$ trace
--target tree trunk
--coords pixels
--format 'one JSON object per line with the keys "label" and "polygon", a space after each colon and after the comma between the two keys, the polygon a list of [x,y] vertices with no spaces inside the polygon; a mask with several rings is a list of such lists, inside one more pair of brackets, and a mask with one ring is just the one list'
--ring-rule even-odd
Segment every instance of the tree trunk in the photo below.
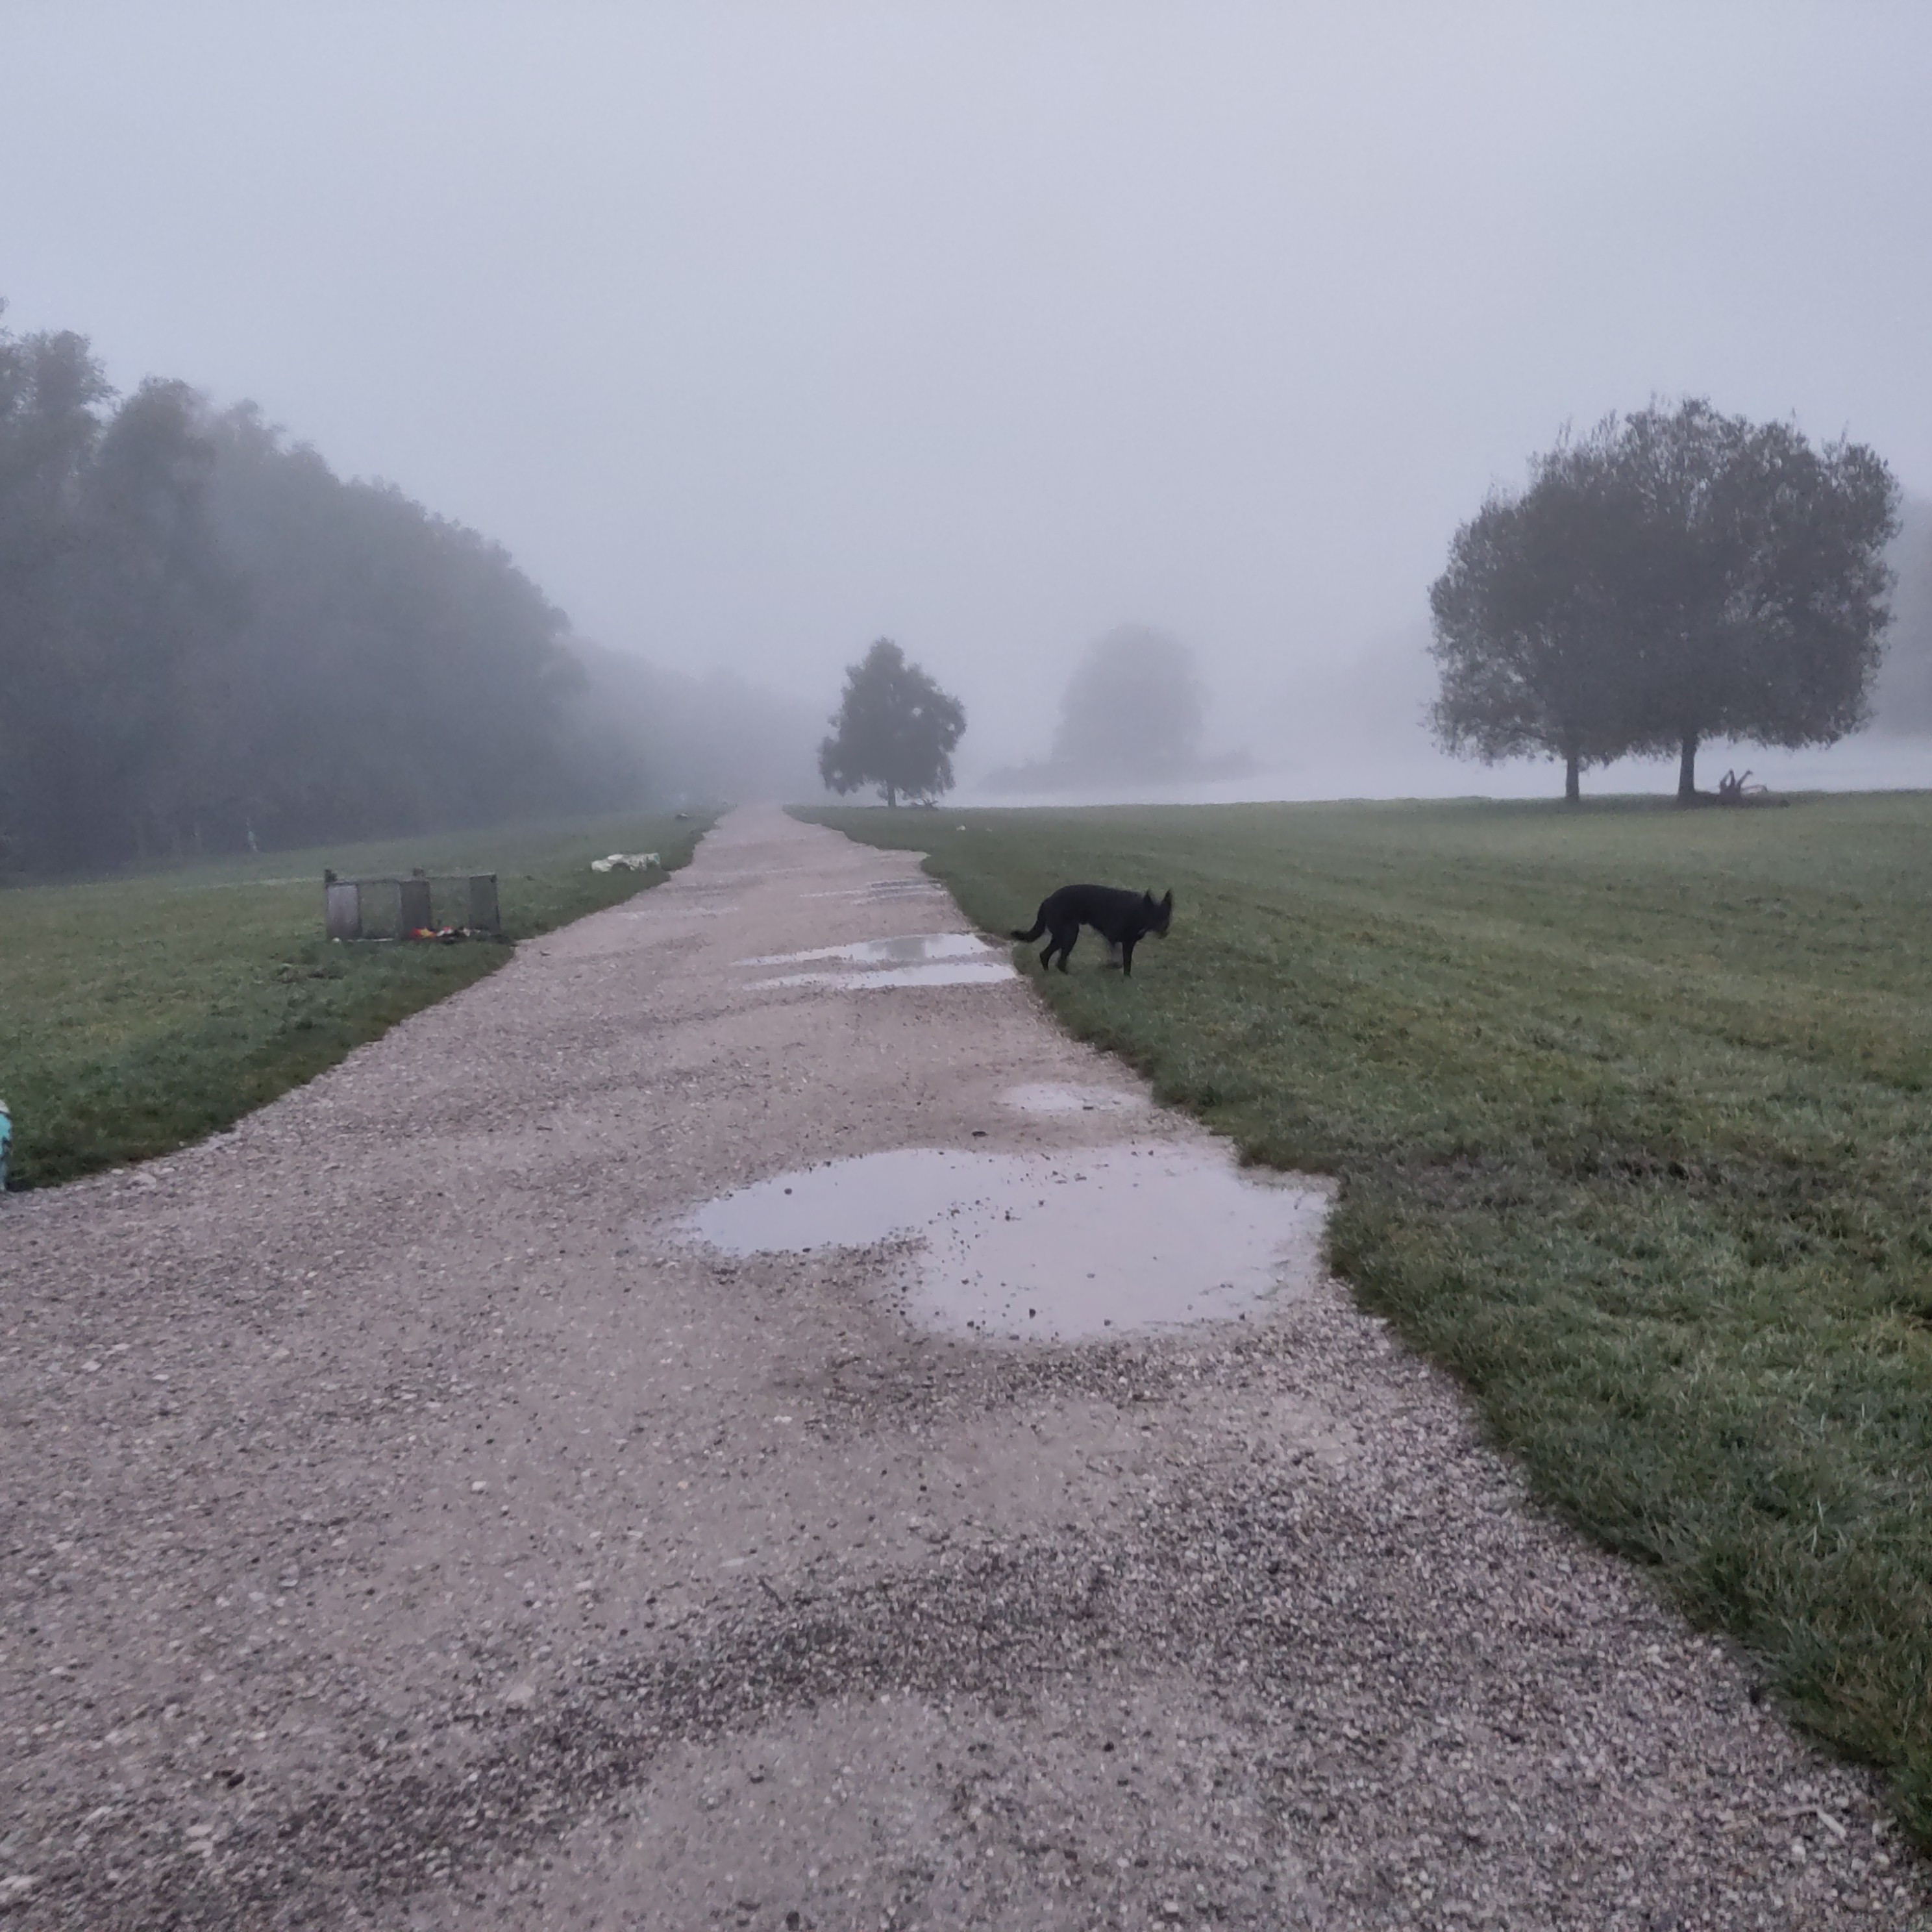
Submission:
{"label": "tree trunk", "polygon": [[1567,755],[1564,797],[1566,802],[1576,803],[1580,800],[1580,756],[1573,750]]}
{"label": "tree trunk", "polygon": [[1680,770],[1677,797],[1680,803],[1690,803],[1696,800],[1695,761],[1699,740],[1698,734],[1695,731],[1684,733],[1681,742]]}

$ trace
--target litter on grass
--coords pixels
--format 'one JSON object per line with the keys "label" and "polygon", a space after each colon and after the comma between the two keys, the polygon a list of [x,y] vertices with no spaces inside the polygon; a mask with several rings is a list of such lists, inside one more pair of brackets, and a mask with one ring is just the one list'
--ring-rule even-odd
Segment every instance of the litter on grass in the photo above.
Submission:
{"label": "litter on grass", "polygon": [[440,940],[501,936],[496,874],[432,875],[420,870],[406,878],[344,880],[331,871],[324,872],[326,932],[331,940]]}

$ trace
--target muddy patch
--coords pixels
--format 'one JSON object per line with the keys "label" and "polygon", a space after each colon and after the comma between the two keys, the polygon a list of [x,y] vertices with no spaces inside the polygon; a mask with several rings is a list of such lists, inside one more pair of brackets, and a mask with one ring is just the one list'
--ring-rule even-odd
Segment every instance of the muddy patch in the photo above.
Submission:
{"label": "muddy patch", "polygon": [[1106,1088],[1052,1083],[1031,1083],[1008,1088],[998,1096],[1001,1103],[1018,1112],[1042,1115],[1083,1112],[1125,1112],[1144,1110],[1148,1103],[1142,1096]]}
{"label": "muddy patch", "polygon": [[988,1340],[1066,1342],[1250,1316],[1278,1295],[1306,1293],[1318,1279],[1327,1190],[1306,1180],[1262,1178],[1242,1172],[1220,1150],[1166,1143],[1130,1143],[1064,1155],[982,1154],[946,1149],[902,1149],[830,1162],[775,1177],[705,1204],[682,1224],[687,1234],[730,1254],[800,1253],[902,1244],[892,1288],[907,1318],[920,1328]]}

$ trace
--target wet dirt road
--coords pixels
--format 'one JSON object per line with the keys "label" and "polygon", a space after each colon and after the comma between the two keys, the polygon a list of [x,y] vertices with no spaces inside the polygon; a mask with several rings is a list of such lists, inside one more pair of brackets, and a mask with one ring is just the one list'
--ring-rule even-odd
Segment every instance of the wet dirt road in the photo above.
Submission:
{"label": "wet dirt road", "polygon": [[[1822,1762],[1750,1697],[1748,1672],[1652,1604],[1630,1574],[1523,1508],[1514,1476],[1476,1444],[1459,1400],[1310,1266],[1319,1199],[1245,1183],[1112,1063],[1070,1042],[909,862],[764,812],[732,816],[670,884],[561,932],[215,1142],[138,1172],[5,1203],[0,1224],[0,1926],[550,1927],[1894,1927],[1928,1896],[1859,1774]],[[1197,1292],[1223,1320],[1166,1328]]]}

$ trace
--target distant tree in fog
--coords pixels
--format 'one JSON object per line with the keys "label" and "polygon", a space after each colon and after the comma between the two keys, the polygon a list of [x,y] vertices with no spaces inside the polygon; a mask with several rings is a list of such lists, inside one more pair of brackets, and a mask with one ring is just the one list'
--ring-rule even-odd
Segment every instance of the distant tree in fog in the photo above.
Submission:
{"label": "distant tree in fog", "polygon": [[1886,636],[1886,660],[1874,690],[1874,722],[1882,730],[1916,735],[1932,734],[1932,502],[1912,497],[1900,507],[1900,530],[1889,556],[1897,579],[1892,617]]}
{"label": "distant tree in fog", "polygon": [[897,805],[900,796],[927,802],[952,788],[954,781],[950,754],[966,728],[964,708],[916,666],[908,663],[898,644],[881,638],[860,662],[848,668],[841,708],[830,722],[835,728],[819,748],[819,770],[824,784],[840,794],[875,785],[890,807]]}
{"label": "distant tree in fog", "polygon": [[982,781],[990,790],[1072,793],[1090,797],[1144,796],[1146,788],[1202,784],[1245,776],[1255,768],[1249,753],[1236,748],[1208,754],[1202,749],[1207,696],[1192,650],[1171,635],[1141,624],[1116,626],[1088,646],[1076,664],[1063,694],[1052,746],[1043,758],[994,770]]}
{"label": "distant tree in fog", "polygon": [[1205,699],[1191,652],[1177,640],[1156,629],[1132,624],[1113,629],[1088,648],[1066,688],[1048,764],[1064,778],[1077,780],[1144,780],[1190,776],[1199,765]]}
{"label": "distant tree in fog", "polygon": [[1496,496],[1455,536],[1449,568],[1431,590],[1442,689],[1435,712],[1438,735],[1448,746],[1490,758],[1534,747],[1566,758],[1572,797],[1577,766],[1628,751],[1679,758],[1679,800],[1694,801],[1696,752],[1710,736],[1790,746],[1832,742],[1863,722],[1888,614],[1886,545],[1896,530],[1897,487],[1884,463],[1867,447],[1842,441],[1816,449],[1789,424],[1754,424],[1696,400],[1607,421],[1589,438],[1538,460],[1522,497]]}

